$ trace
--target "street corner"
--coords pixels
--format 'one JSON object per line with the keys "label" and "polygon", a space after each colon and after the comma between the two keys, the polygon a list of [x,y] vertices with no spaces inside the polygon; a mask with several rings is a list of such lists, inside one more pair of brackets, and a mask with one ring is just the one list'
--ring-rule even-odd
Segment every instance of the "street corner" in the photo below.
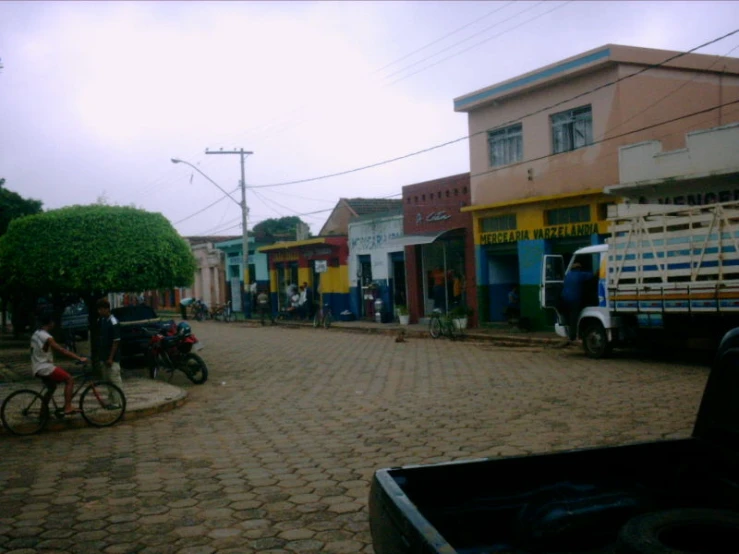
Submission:
{"label": "street corner", "polygon": [[187,401],[188,392],[182,388],[165,382],[144,378],[135,378],[124,381],[124,392],[126,396],[127,406],[124,420],[128,421],[172,410],[181,406]]}
{"label": "street corner", "polygon": [[[134,378],[124,380],[123,390],[126,397],[126,411],[122,421],[130,421],[173,410],[181,406],[187,401],[188,395],[187,391],[177,386],[164,382],[143,378]],[[80,414],[62,419],[49,418],[44,430],[49,431],[58,431],[85,427],[89,426]],[[27,389],[39,391],[39,387],[30,386],[28,382],[5,383],[0,391],[0,401],[16,390]],[[63,388],[59,387],[55,393],[55,399],[58,405],[63,405]],[[4,427],[0,427],[0,434],[8,434]]]}

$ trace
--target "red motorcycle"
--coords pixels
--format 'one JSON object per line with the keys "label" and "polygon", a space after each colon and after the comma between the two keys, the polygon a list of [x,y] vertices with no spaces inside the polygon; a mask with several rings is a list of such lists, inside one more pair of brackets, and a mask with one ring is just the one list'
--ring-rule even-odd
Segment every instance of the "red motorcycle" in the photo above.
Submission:
{"label": "red motorcycle", "polygon": [[147,356],[150,365],[149,372],[152,379],[162,378],[168,382],[172,380],[175,370],[181,370],[189,380],[196,384],[203,384],[208,379],[208,370],[207,366],[201,357],[190,350],[201,350],[203,346],[192,332],[188,323],[182,322],[175,326],[173,325],[152,335],[147,348]]}

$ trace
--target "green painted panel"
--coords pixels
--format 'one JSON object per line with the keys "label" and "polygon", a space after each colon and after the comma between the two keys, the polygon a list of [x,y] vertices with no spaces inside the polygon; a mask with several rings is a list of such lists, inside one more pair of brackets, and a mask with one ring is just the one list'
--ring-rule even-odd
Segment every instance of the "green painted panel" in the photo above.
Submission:
{"label": "green painted panel", "polygon": [[478,324],[490,321],[489,313],[490,311],[488,288],[486,285],[482,286],[477,285],[477,302]]}
{"label": "green painted panel", "polygon": [[521,315],[529,319],[531,326],[531,330],[539,331],[546,330],[554,330],[555,315],[553,310],[540,308],[539,291],[539,285],[522,285],[520,289]]}

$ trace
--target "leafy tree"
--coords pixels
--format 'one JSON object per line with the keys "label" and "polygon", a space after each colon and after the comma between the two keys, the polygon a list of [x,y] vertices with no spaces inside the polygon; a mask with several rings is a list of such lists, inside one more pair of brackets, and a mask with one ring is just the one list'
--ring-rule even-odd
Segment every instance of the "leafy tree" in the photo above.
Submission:
{"label": "leafy tree", "polygon": [[[42,209],[42,204],[39,200],[23,199],[20,195],[5,188],[4,187],[6,180],[0,177],[0,236],[5,234],[11,221],[20,217],[41,213]],[[0,326],[4,332],[6,325],[6,313],[8,309],[9,302],[13,301],[14,307],[13,312],[14,328],[23,327],[26,322],[22,320],[23,316],[28,310],[28,303],[32,304],[30,299],[26,299],[22,296],[18,295],[14,298],[10,298],[8,294],[3,294],[0,303],[0,312],[2,313]]]}
{"label": "leafy tree", "polygon": [[20,195],[5,188],[5,179],[0,179],[0,235],[5,233],[11,220],[28,215],[41,213],[42,209],[42,204],[40,201],[31,199],[23,199]]}
{"label": "leafy tree", "polygon": [[295,240],[296,236],[296,230],[300,224],[304,224],[300,218],[296,216],[287,216],[287,217],[267,219],[255,225],[253,229],[253,234],[258,236],[262,235],[268,238],[272,238],[280,240]]}
{"label": "leafy tree", "polygon": [[[18,219],[11,223],[6,234],[0,238],[0,266],[5,277],[3,285],[13,292],[30,292],[36,295],[50,294],[56,300],[72,295],[83,298],[87,304],[90,316],[91,328],[95,333],[96,299],[110,292],[169,288],[191,284],[196,270],[196,262],[188,245],[162,215],[128,207],[91,205],[68,207]],[[61,313],[61,306],[56,304],[56,312]]]}

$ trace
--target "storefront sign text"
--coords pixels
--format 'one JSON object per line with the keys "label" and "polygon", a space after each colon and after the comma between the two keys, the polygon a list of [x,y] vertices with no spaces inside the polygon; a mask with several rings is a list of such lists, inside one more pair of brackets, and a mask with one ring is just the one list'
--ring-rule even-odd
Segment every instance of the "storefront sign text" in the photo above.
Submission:
{"label": "storefront sign text", "polygon": [[402,233],[398,232],[392,232],[388,233],[372,235],[367,235],[356,237],[351,239],[350,246],[351,250],[361,250],[365,251],[383,247],[388,242],[402,236]]}
{"label": "storefront sign text", "polygon": [[580,224],[563,225],[532,230],[534,239],[548,239],[572,237],[581,236],[585,236],[598,233],[598,227],[597,223],[584,223]]}
{"label": "storefront sign text", "polygon": [[541,228],[530,230],[522,230],[481,233],[481,244],[484,245],[508,243],[522,240],[543,239],[551,239],[582,236],[585,236],[598,233],[598,223],[584,223],[580,224],[563,225]]}
{"label": "storefront sign text", "polygon": [[308,249],[302,250],[301,253],[304,258],[312,258],[318,256],[323,256],[330,255],[333,250],[329,247],[317,247],[319,248]]}
{"label": "storefront sign text", "polygon": [[272,262],[277,262],[294,261],[298,260],[298,253],[294,251],[290,252],[280,252],[268,253],[270,256]]}
{"label": "storefront sign text", "polygon": [[[451,219],[451,215],[444,211],[439,211],[430,213],[425,217],[425,222],[436,222]],[[424,222],[424,218],[422,214],[418,213],[416,217],[416,224],[419,225]]]}
{"label": "storefront sign text", "polygon": [[512,242],[516,242],[520,240],[530,240],[531,238],[528,230],[519,230],[515,231],[508,231],[490,232],[481,234],[481,244],[485,245],[494,244],[499,244]]}
{"label": "storefront sign text", "polygon": [[739,201],[739,189],[732,190],[724,190],[713,192],[704,192],[684,193],[676,196],[656,197],[646,197],[642,196],[638,200],[640,204],[647,204],[652,203],[673,205],[705,205],[720,202]]}

